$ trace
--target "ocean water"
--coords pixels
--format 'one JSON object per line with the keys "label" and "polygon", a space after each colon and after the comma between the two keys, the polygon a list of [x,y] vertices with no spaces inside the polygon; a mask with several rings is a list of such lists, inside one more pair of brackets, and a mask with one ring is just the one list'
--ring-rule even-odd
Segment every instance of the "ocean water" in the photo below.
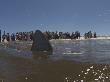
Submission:
{"label": "ocean water", "polygon": [[36,53],[36,54],[30,51],[30,49],[32,42],[16,42],[9,44],[5,44],[1,43],[0,46],[0,82],[110,82],[110,40],[85,40],[81,41],[67,40],[52,40],[51,43],[53,48],[53,52],[49,53],[49,55],[47,56],[48,53]]}
{"label": "ocean water", "polygon": [[54,57],[56,56],[56,60],[57,59],[72,60],[80,62],[93,63],[99,64],[97,63],[105,64],[103,63],[108,64],[110,64],[110,40],[84,40],[82,41],[69,41],[59,42],[55,42],[53,43],[54,47],[54,55],[51,56]]}

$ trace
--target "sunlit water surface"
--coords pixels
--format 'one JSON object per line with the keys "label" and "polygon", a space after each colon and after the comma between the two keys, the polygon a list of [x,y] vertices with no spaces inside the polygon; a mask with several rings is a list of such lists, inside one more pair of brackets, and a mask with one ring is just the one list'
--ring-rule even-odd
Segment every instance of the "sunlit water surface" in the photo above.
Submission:
{"label": "sunlit water surface", "polygon": [[53,53],[50,54],[53,54],[46,57],[40,56],[35,57],[37,56],[35,55],[45,55],[41,53],[35,54],[34,54],[30,51],[31,43],[33,42],[19,42],[8,44],[0,44],[0,82],[110,82],[110,40],[94,40],[76,41],[70,40],[66,41],[60,40],[53,40],[55,41],[51,41],[51,43],[53,47]]}

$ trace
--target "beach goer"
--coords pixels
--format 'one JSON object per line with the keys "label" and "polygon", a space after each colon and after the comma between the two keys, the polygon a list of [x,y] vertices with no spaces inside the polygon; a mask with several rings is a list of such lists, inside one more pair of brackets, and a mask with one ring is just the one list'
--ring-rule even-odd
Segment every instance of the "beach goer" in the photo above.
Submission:
{"label": "beach goer", "polygon": [[94,36],[93,34],[94,38],[98,37],[96,35],[96,32],[94,32]]}
{"label": "beach goer", "polygon": [[9,33],[7,33],[6,38],[7,41],[9,42],[10,41],[10,37]]}
{"label": "beach goer", "polygon": [[3,43],[6,38],[5,32],[5,30],[2,36],[2,41]]}
{"label": "beach goer", "polygon": [[15,41],[15,36],[13,32],[11,35],[11,41]]}

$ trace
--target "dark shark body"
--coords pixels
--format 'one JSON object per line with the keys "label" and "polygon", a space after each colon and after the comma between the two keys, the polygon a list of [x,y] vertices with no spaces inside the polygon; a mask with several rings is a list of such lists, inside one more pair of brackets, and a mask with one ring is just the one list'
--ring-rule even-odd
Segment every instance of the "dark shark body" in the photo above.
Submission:
{"label": "dark shark body", "polygon": [[31,49],[32,52],[52,52],[53,50],[51,45],[49,41],[50,40],[47,40],[43,33],[39,30],[36,30],[35,34],[33,36],[33,43]]}

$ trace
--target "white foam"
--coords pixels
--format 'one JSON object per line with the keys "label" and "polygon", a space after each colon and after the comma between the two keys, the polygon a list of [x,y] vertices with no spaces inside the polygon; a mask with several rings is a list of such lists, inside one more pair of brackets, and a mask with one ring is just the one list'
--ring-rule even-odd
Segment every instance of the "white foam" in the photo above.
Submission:
{"label": "white foam", "polygon": [[65,55],[66,54],[70,55],[68,54],[84,54],[80,52],[79,53],[77,52],[72,53],[70,52],[66,52],[68,53],[62,53]]}

